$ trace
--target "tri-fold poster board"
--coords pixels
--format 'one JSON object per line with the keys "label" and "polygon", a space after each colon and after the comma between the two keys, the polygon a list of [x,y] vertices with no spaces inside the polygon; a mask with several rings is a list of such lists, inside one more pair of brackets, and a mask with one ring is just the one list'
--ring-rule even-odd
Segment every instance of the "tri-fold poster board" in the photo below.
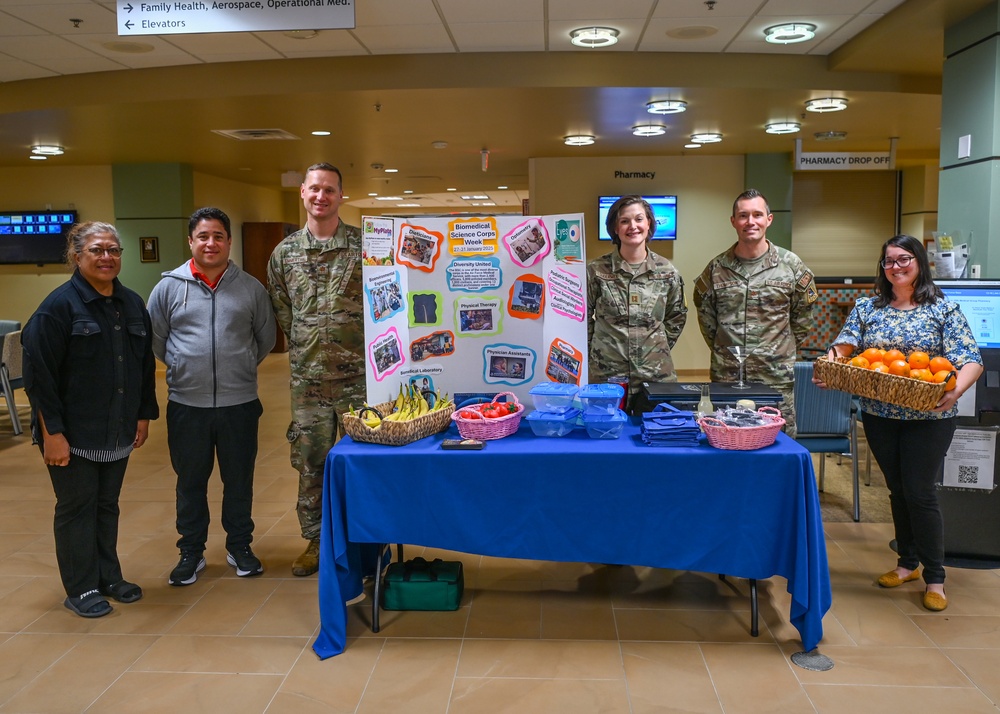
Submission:
{"label": "tri-fold poster board", "polygon": [[420,390],[452,395],[490,395],[512,391],[521,402],[530,403],[529,388],[544,381],[581,384],[587,383],[586,266],[583,214],[526,217],[513,215],[448,217],[426,216],[407,218],[369,217],[362,218],[364,319],[368,403],[377,404],[395,398],[401,384],[415,384]]}

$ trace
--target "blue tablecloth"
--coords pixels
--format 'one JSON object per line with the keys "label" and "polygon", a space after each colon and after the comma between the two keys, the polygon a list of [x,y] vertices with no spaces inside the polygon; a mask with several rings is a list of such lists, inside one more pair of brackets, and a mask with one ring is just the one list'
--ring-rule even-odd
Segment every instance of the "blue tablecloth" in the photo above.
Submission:
{"label": "blue tablecloth", "polygon": [[818,496],[809,452],[781,433],[772,446],[751,452],[717,450],[705,444],[675,449],[643,446],[637,424],[628,424],[619,440],[593,440],[580,430],[561,438],[536,438],[524,424],[516,435],[488,442],[483,451],[446,451],[439,448],[445,433],[401,447],[362,444],[345,437],[330,452],[326,462],[319,576],[320,633],[313,648],[323,658],[342,653],[346,643],[346,601],[362,592],[359,543],[405,543],[485,555],[543,560],[649,566],[763,579],[776,575],[786,578],[791,599],[790,622],[798,629],[806,652],[814,649],[822,637],[822,619],[832,600]]}

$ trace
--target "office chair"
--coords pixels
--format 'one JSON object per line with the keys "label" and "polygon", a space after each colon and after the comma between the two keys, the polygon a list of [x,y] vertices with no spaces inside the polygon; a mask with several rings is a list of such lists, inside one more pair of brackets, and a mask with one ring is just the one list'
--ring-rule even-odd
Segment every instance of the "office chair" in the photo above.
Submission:
{"label": "office chair", "polygon": [[23,387],[23,381],[21,377],[22,361],[22,350],[20,340],[21,330],[17,330],[3,334],[2,361],[0,365],[0,383],[13,426],[14,435],[22,434],[22,429],[13,395],[13,390]]}
{"label": "office chair", "polygon": [[860,498],[858,465],[857,422],[854,403],[851,395],[845,392],[819,388],[812,383],[813,367],[812,362],[797,362],[794,366],[794,396],[796,416],[796,440],[811,453],[820,453],[819,490],[824,491],[825,469],[825,453],[849,453],[851,458],[853,497],[853,518],[855,522],[860,521]]}

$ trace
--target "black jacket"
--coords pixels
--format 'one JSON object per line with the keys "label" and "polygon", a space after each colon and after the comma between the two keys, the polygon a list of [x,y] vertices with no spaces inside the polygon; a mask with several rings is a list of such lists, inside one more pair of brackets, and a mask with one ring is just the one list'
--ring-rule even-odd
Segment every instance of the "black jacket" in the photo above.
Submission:
{"label": "black jacket", "polygon": [[22,332],[24,386],[32,407],[32,434],[40,444],[43,436],[36,416],[40,411],[49,434],[64,433],[71,447],[79,449],[111,450],[129,445],[135,438],[138,420],[156,419],[159,414],[155,391],[155,363],[152,351],[152,333],[149,315],[140,296],[115,279],[111,297],[101,295],[76,270],[70,280],[48,295],[26,324]]}

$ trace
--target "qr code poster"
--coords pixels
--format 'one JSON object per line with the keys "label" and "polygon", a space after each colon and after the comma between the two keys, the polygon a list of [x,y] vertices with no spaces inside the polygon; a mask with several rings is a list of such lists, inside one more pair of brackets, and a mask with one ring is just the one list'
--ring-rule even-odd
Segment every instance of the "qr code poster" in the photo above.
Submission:
{"label": "qr code poster", "polygon": [[994,472],[996,459],[997,428],[970,428],[958,427],[944,461],[944,470],[942,486],[948,488],[971,489],[991,491],[995,488]]}

